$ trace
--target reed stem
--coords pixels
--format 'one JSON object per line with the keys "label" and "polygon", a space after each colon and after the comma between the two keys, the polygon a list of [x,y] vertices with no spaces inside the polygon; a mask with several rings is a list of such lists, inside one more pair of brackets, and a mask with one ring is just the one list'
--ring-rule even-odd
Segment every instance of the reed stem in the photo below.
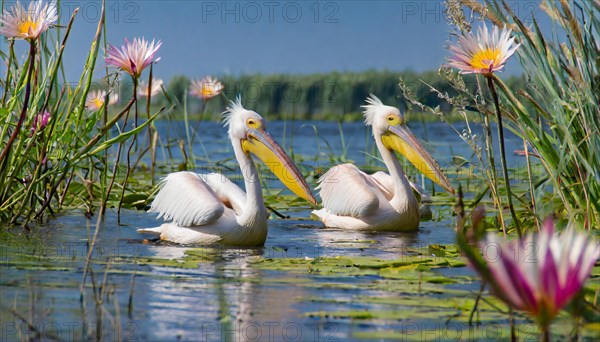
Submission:
{"label": "reed stem", "polygon": [[496,112],[498,133],[499,145],[500,147],[501,161],[509,208],[510,213],[515,225],[519,237],[522,237],[522,228],[520,222],[517,217],[512,200],[512,194],[507,166],[506,157],[503,126],[498,97],[493,79],[491,75],[486,76],[488,84],[494,103]]}
{"label": "reed stem", "polygon": [[31,78],[33,73],[35,61],[36,49],[36,44],[34,40],[30,40],[29,65],[28,65],[25,95],[23,106],[18,123],[8,141],[6,145],[2,151],[0,155],[0,164],[2,162],[10,150],[13,144],[19,133],[25,119],[27,113],[31,91]]}

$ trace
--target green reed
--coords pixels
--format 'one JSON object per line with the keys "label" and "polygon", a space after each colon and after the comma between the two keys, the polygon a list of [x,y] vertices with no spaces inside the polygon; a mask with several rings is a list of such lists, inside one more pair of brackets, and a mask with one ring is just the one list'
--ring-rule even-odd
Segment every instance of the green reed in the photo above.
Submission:
{"label": "green reed", "polygon": [[519,27],[522,46],[519,52],[520,61],[530,76],[528,91],[513,92],[499,78],[494,78],[509,112],[513,130],[530,144],[548,174],[548,181],[540,186],[540,190],[548,189],[561,199],[565,208],[540,208],[545,210],[562,211],[571,218],[584,222],[587,228],[600,226],[600,112],[599,64],[600,55],[598,38],[600,34],[600,18],[597,14],[600,9],[600,3],[587,1],[553,1],[544,2],[541,7],[562,31],[565,36],[564,41],[543,34],[534,19],[533,29],[528,28],[505,3],[490,3],[499,19]]}
{"label": "green reed", "polygon": [[[476,132],[470,125],[466,132],[457,132],[472,148],[479,160],[479,169],[487,180],[500,215],[502,211],[501,192],[509,180],[497,176],[489,143],[490,118],[502,119],[507,129],[523,139],[528,182],[528,187],[512,193],[506,190],[508,198],[522,207],[512,225],[518,228],[519,221],[530,219],[535,222],[551,214],[582,222],[588,229],[599,227],[600,218],[600,96],[598,74],[600,19],[597,15],[600,3],[581,0],[571,1],[548,0],[539,5],[545,14],[534,15],[531,28],[516,15],[505,0],[487,0],[483,2],[457,0],[447,1],[449,18],[460,32],[470,29],[471,23],[466,20],[465,9],[475,14],[478,19],[490,21],[500,27],[507,26],[511,28],[521,45],[517,52],[521,65],[526,73],[525,84],[519,89],[508,85],[495,74],[489,80],[487,90],[483,81],[478,79],[476,92],[467,86],[463,77],[443,67],[439,73],[455,88],[455,96],[451,96],[432,87],[433,92],[451,104],[459,113],[473,111],[480,113],[483,118],[483,136],[488,139],[475,138]],[[551,19],[557,32],[552,34],[542,32],[537,24],[540,16],[546,14]],[[531,171],[532,162],[541,164],[545,174],[535,181]],[[436,114],[443,120],[447,117],[438,109],[427,106],[412,98],[412,103]],[[495,109],[493,96],[497,88],[499,100]],[[401,82],[401,87],[410,95],[410,88]],[[474,124],[465,113],[465,122],[469,125]],[[500,216],[501,224],[505,220]]]}
{"label": "green reed", "polygon": [[[100,52],[101,38],[105,27],[104,6],[79,81],[76,85],[70,85],[63,71],[63,54],[69,41],[69,34],[73,28],[79,10],[74,11],[66,28],[58,27],[46,31],[37,39],[31,42],[28,58],[21,62],[15,51],[15,46],[26,45],[29,41],[9,41],[9,52],[0,54],[1,62],[7,66],[6,78],[1,81],[2,89],[0,115],[0,140],[2,148],[0,164],[0,221],[26,224],[34,219],[41,219],[48,213],[54,213],[64,206],[88,206],[88,214],[92,214],[95,206],[105,206],[111,192],[111,187],[107,186],[109,165],[113,163],[119,167],[118,161],[111,161],[105,153],[111,147],[129,140],[144,131],[158,114],[149,115],[146,121],[128,130],[123,127],[116,133],[114,129],[137,103],[135,95],[118,111],[109,110],[106,106],[96,111],[86,109],[86,99],[91,88],[94,74]],[[46,110],[50,113],[50,119],[45,127],[33,125],[38,115]]]}

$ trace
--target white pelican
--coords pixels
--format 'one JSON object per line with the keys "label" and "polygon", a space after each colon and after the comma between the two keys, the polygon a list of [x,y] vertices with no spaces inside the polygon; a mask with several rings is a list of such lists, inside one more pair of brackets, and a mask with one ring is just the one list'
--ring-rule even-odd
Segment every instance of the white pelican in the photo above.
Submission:
{"label": "white pelican", "polygon": [[418,203],[412,191],[411,186],[393,151],[401,152],[418,170],[450,192],[454,191],[448,180],[432,157],[417,140],[405,124],[404,117],[397,108],[384,105],[376,96],[371,95],[364,107],[365,124],[372,127],[375,142],[389,173],[379,172],[372,175],[367,175],[352,164],[343,164],[334,167],[320,177],[317,189],[323,202],[323,209],[312,211],[326,226],[349,229],[383,231],[410,231],[418,228],[420,218]]}
{"label": "white pelican", "polygon": [[266,130],[264,119],[257,113],[243,108],[240,97],[236,101],[232,101],[225,114],[225,123],[229,128],[228,133],[245,182],[246,193],[220,173],[198,174],[191,172],[179,172],[170,174],[163,179],[161,189],[154,200],[149,211],[159,213],[159,217],[173,221],[156,228],[142,229],[137,231],[160,234],[160,239],[180,243],[213,244],[217,243],[238,246],[259,246],[264,244],[267,236],[267,223],[268,215],[264,203],[258,173],[250,153],[261,159],[270,169],[293,193],[316,205],[316,201],[299,170]]}

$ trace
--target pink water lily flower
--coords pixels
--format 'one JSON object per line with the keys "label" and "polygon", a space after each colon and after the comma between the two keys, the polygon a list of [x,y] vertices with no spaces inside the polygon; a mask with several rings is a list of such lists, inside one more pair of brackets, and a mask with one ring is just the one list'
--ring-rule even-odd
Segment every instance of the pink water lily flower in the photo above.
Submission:
{"label": "pink water lily flower", "polygon": [[527,312],[534,316],[541,327],[547,327],[550,322],[583,286],[600,254],[600,246],[588,234],[576,231],[572,226],[561,234],[554,234],[554,224],[552,220],[547,220],[544,224],[543,228],[537,235],[529,234],[523,240],[510,242],[496,242],[497,253],[486,253],[486,257],[491,279],[487,279],[493,287],[493,292],[513,308]]}
{"label": "pink water lily flower", "polygon": [[54,2],[43,4],[43,0],[31,1],[26,9],[18,0],[10,10],[5,10],[0,17],[0,34],[10,38],[25,39],[32,40],[36,39],[45,31],[56,23],[58,19],[56,3]]}
{"label": "pink water lily flower", "polygon": [[515,38],[511,36],[512,31],[505,26],[500,33],[498,26],[494,26],[490,34],[485,24],[478,28],[476,36],[471,32],[459,38],[458,44],[450,46],[449,50],[453,52],[453,56],[448,60],[448,65],[457,69],[463,74],[475,73],[490,74],[503,69],[506,62],[514,53],[520,45],[515,43]]}
{"label": "pink water lily flower", "polygon": [[209,75],[199,80],[195,80],[191,83],[189,92],[190,94],[199,98],[205,101],[214,97],[220,94],[224,88],[223,84]]}
{"label": "pink water lily flower", "polygon": [[155,57],[157,51],[158,51],[162,44],[160,40],[155,43],[155,41],[149,42],[142,38],[136,38],[131,42],[125,38],[125,43],[120,49],[110,44],[106,52],[107,56],[105,60],[107,64],[115,66],[129,73],[132,77],[137,79],[141,74],[144,69],[152,63],[160,61],[160,57]]}

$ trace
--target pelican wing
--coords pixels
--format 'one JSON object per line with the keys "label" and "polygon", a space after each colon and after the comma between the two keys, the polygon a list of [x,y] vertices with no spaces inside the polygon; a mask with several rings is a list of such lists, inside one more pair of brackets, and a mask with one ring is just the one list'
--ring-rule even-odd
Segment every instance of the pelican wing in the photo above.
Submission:
{"label": "pelican wing", "polygon": [[379,188],[384,195],[388,201],[392,199],[394,195],[394,183],[392,177],[387,173],[379,171],[369,176],[368,176],[375,186]]}
{"label": "pelican wing", "polygon": [[246,193],[238,186],[225,176],[219,173],[201,174],[200,176],[211,188],[224,205],[235,210],[236,215],[240,215],[246,202]]}
{"label": "pelican wing", "polygon": [[178,172],[170,174],[161,181],[161,189],[152,203],[149,212],[156,212],[166,220],[173,220],[180,226],[199,226],[215,222],[224,214],[225,207],[217,195],[213,190],[206,182],[202,180],[200,175],[192,172]]}
{"label": "pelican wing", "polygon": [[375,212],[379,205],[379,200],[374,188],[373,182],[368,179],[369,176],[365,174],[352,164],[341,164],[332,168],[319,178],[317,189],[322,199],[324,208],[337,215],[357,217],[369,216]]}
{"label": "pelican wing", "polygon": [[[374,182],[380,189],[388,200],[392,200],[394,193],[394,185],[392,177],[388,174],[384,172],[380,171],[375,173],[370,176]],[[420,195],[420,202],[431,202],[431,198],[423,188],[417,184],[409,181],[409,183],[413,190]]]}

